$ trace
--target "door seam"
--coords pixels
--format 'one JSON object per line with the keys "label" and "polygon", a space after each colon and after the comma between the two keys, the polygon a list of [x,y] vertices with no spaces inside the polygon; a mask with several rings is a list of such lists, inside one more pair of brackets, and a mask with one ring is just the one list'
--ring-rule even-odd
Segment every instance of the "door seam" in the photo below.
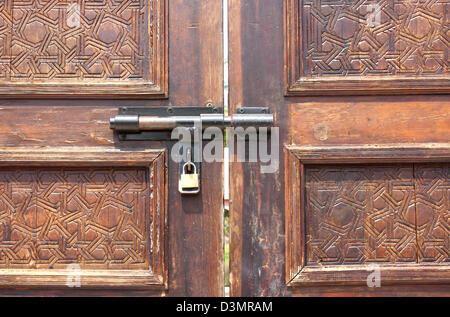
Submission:
{"label": "door seam", "polygon": [[419,253],[420,255],[419,249],[418,230],[418,217],[417,200],[417,196],[416,177],[416,164],[414,163],[413,162],[412,167],[413,185],[414,201],[415,221],[415,229],[416,249],[416,264],[419,264]]}

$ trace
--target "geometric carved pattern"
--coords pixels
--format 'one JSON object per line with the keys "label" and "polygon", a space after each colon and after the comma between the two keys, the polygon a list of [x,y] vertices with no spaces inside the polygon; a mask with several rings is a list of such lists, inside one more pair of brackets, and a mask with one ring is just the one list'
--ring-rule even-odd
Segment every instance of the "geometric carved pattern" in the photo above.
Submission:
{"label": "geometric carved pattern", "polygon": [[92,94],[113,93],[117,89],[109,89],[104,85],[125,85],[121,94],[133,94],[137,90],[126,91],[127,87],[137,89],[138,93],[151,93],[148,89],[155,89],[157,93],[161,93],[164,73],[164,60],[163,53],[164,41],[162,19],[164,12],[160,0],[87,0],[83,1],[65,0],[4,0],[0,4],[0,81],[7,85],[16,84],[34,86],[38,84],[49,85],[54,84],[55,94],[65,94],[65,89],[57,89],[58,85],[75,85],[74,93],[93,90]]}
{"label": "geometric carved pattern", "polygon": [[286,4],[285,18],[286,30],[286,57],[287,93],[295,95],[316,94],[378,94],[448,93],[450,88],[450,24],[447,12],[450,8],[450,0],[285,0]]}
{"label": "geometric carved pattern", "polygon": [[367,76],[378,75],[387,76],[418,75],[422,76],[450,74],[449,56],[450,38],[450,25],[449,20],[445,13],[450,7],[450,0],[431,1],[427,0],[379,0],[357,1],[335,0],[304,0],[301,8],[304,33],[304,71],[306,77],[340,76]]}
{"label": "geometric carved pattern", "polygon": [[450,164],[430,165],[418,165],[415,169],[415,181],[417,201],[417,221],[419,256],[419,262],[446,263],[450,263]]}
{"label": "geometric carved pattern", "polygon": [[448,144],[420,144],[403,145],[349,146],[286,146],[287,154],[285,168],[286,278],[287,286],[338,285],[367,285],[367,278],[377,265],[385,283],[399,284],[447,284],[450,280],[449,260],[450,216],[450,169]]}
{"label": "geometric carved pattern", "polygon": [[71,79],[82,80],[99,79],[144,79],[145,61],[152,57],[148,56],[149,50],[145,48],[143,38],[145,34],[145,14],[143,2],[138,0],[118,1],[114,0],[92,1],[83,1],[80,10],[79,27],[73,27],[70,21],[71,14],[68,9],[72,1],[44,1],[40,0],[32,1],[14,1],[12,8],[13,31],[11,53],[11,80],[34,79]]}
{"label": "geometric carved pattern", "polygon": [[407,262],[416,262],[415,204],[413,174],[412,166],[396,166],[392,167],[380,166],[341,166],[312,167],[308,166],[306,170],[306,202],[305,206],[306,232],[306,262],[307,266],[322,265],[361,264],[371,262],[386,262],[390,263]]}
{"label": "geometric carved pattern", "polygon": [[0,169],[0,269],[64,269],[68,264],[75,263],[84,269],[149,269],[151,254],[151,233],[147,231],[152,221],[150,207],[151,188],[148,182],[148,171],[144,168],[10,168]]}

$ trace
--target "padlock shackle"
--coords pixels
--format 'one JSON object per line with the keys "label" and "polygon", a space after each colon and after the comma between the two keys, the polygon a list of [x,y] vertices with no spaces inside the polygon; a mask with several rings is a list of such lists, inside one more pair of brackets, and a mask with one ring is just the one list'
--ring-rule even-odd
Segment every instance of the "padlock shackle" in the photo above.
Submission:
{"label": "padlock shackle", "polygon": [[193,173],[190,174],[197,174],[197,167],[194,163],[190,162],[186,162],[183,166],[183,173],[187,174],[185,169],[186,169],[187,164],[188,164],[194,167],[194,169]]}

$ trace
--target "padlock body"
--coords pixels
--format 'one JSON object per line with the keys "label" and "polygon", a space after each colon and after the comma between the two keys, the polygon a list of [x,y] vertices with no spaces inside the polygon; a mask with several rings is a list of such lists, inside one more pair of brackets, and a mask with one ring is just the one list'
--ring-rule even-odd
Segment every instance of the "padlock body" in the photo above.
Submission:
{"label": "padlock body", "polygon": [[197,174],[181,174],[180,183],[181,181],[181,188],[186,189],[198,188],[199,186],[199,175]]}

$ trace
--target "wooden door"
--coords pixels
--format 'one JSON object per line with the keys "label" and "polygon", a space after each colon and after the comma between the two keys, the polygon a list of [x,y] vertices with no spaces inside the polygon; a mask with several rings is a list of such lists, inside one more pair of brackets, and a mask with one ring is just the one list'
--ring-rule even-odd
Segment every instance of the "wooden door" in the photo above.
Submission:
{"label": "wooden door", "polygon": [[171,142],[120,141],[109,127],[109,118],[117,114],[120,106],[222,106],[222,3],[215,0],[103,0],[99,1],[33,0],[15,1],[7,0],[0,3],[1,80],[0,148],[0,295],[124,295],[215,296],[223,294],[222,215],[222,167],[220,163],[203,164],[201,177],[205,191],[185,198],[178,193],[178,165],[169,158]]}
{"label": "wooden door", "polygon": [[[449,1],[395,0],[374,1],[306,0],[230,0],[230,97],[231,111],[239,106],[268,106],[275,115],[275,124],[280,130],[280,168],[276,174],[262,174],[258,163],[232,163],[231,168],[230,204],[231,226],[231,295],[259,296],[388,295],[450,295],[450,237],[449,208],[450,115],[449,30]],[[369,287],[367,280],[372,273],[379,274],[381,287]]]}

